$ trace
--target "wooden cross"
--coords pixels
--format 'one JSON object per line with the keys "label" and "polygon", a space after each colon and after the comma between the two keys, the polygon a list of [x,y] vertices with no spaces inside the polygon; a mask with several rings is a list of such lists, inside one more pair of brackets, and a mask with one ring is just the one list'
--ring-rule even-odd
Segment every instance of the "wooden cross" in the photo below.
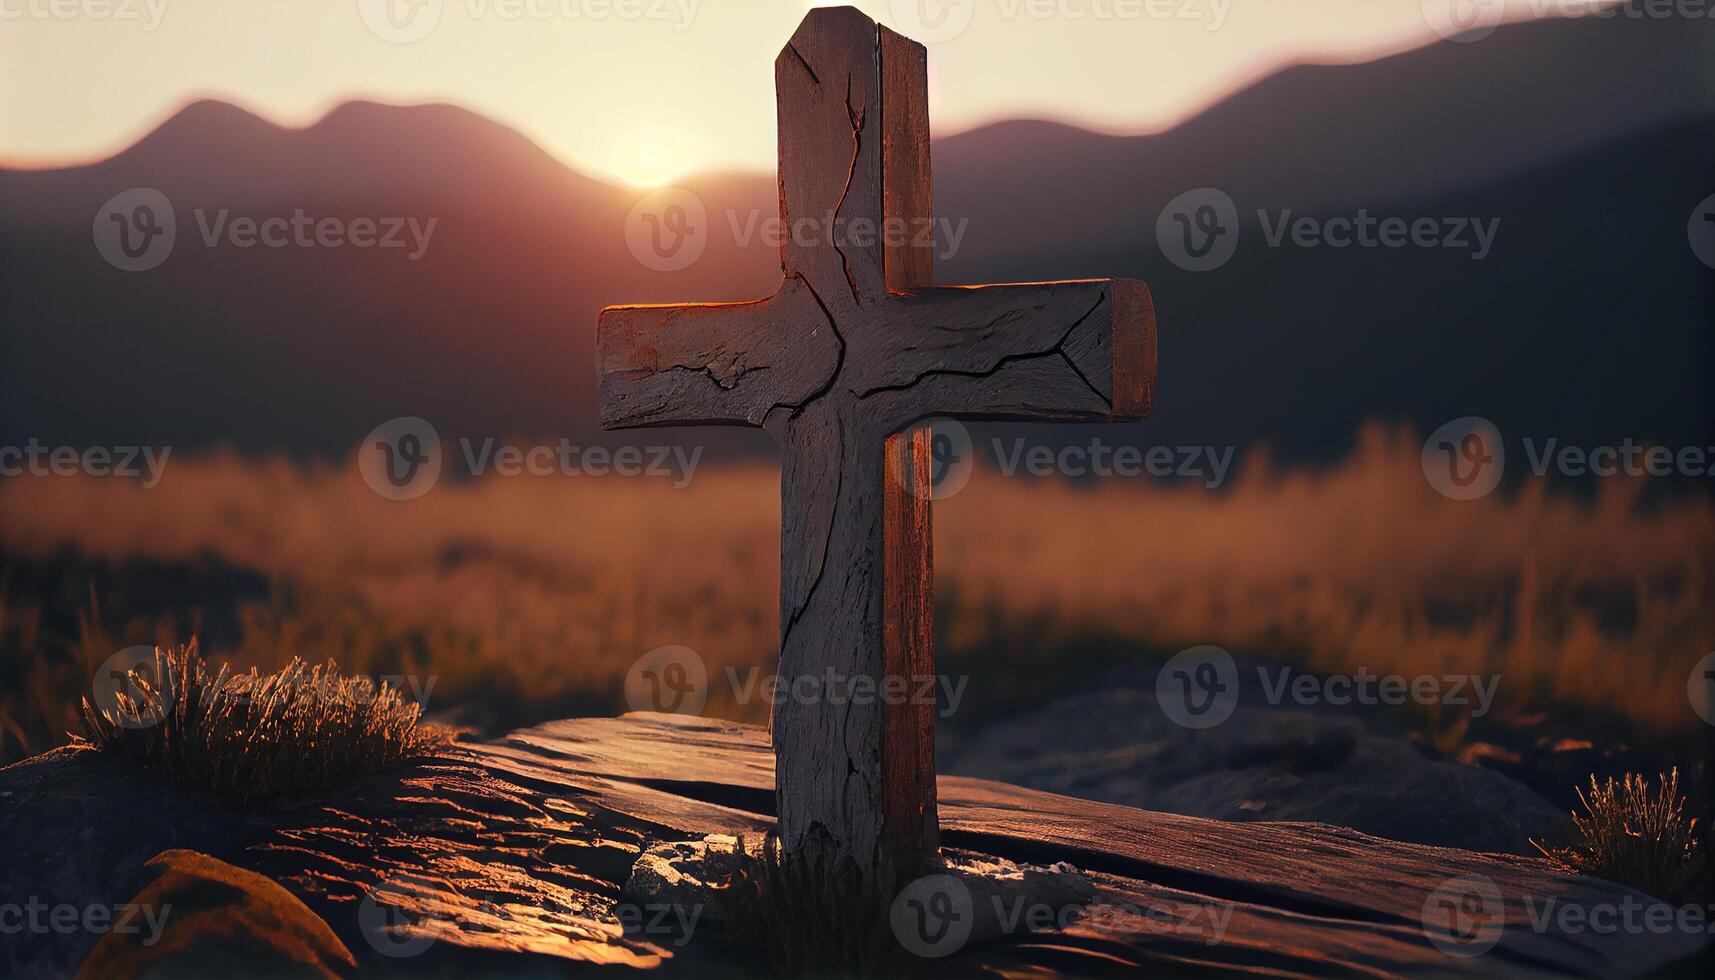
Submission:
{"label": "wooden cross", "polygon": [[886,230],[923,227],[931,218],[926,49],[849,7],[812,9],[776,61],[783,284],[769,299],[737,304],[610,307],[600,315],[597,343],[604,428],[727,424],[765,427],[783,448],[780,684],[785,691],[773,718],[779,828],[788,853],[852,859],[866,876],[917,874],[938,859],[932,698],[803,694],[856,677],[873,693],[888,679],[933,676],[929,431],[918,423],[932,416],[1085,421],[1143,418],[1153,407],[1156,344],[1151,298],[1141,281],[1097,280],[967,287],[932,287],[933,244]]}

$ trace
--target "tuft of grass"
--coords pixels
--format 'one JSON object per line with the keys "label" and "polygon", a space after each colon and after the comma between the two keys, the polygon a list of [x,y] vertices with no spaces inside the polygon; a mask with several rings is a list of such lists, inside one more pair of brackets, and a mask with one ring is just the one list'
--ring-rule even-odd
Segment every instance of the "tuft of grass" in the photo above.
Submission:
{"label": "tuft of grass", "polygon": [[1599,784],[1592,774],[1588,791],[1578,790],[1586,814],[1572,813],[1577,840],[1568,847],[1550,849],[1533,840],[1533,844],[1548,858],[1565,869],[1618,882],[1670,903],[1683,903],[1707,895],[1710,884],[1710,860],[1698,836],[1698,821],[1684,814],[1685,799],[1679,794],[1678,773],[1676,769],[1660,776],[1653,789],[1647,777],[1634,773]]}
{"label": "tuft of grass", "polygon": [[275,674],[233,673],[227,664],[212,674],[194,642],[172,650],[156,647],[153,665],[145,663],[133,670],[112,704],[96,705],[84,697],[81,709],[83,737],[92,747],[116,754],[130,764],[161,776],[176,787],[209,792],[234,802],[251,803],[307,794],[409,758],[429,754],[448,743],[444,732],[419,723],[420,708],[387,684],[342,676],[333,664],[311,667],[296,659]]}
{"label": "tuft of grass", "polygon": [[867,881],[850,859],[835,864],[813,850],[810,855],[788,857],[778,836],[771,831],[764,839],[759,853],[751,853],[740,836],[728,860],[733,870],[726,883],[730,932],[739,946],[765,954],[775,975],[809,977],[910,976],[921,963],[901,946],[892,934],[889,917],[890,898],[877,884]]}

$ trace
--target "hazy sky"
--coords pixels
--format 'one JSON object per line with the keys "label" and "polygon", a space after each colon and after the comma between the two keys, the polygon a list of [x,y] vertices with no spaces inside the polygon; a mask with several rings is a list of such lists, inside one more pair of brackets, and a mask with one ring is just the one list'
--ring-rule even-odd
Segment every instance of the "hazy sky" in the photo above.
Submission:
{"label": "hazy sky", "polygon": [[[345,98],[454,102],[511,125],[577,169],[653,184],[692,169],[772,169],[775,155],[772,59],[812,0],[0,0],[0,163],[46,165],[97,159],[128,145],[188,100],[205,96],[231,101],[285,125],[306,125]],[[1294,61],[1361,61],[1436,40],[1450,3],[1483,26],[1504,0],[857,0],[869,15],[930,43],[933,122],[944,133],[1004,117],[1043,116],[1116,132],[1163,129],[1263,74]],[[1511,16],[1576,9],[1581,0],[1512,0]]]}

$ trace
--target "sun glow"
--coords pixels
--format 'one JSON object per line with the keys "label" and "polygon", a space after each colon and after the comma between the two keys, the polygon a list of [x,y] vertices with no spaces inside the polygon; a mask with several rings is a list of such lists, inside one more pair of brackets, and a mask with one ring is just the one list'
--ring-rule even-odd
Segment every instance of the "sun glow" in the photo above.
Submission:
{"label": "sun glow", "polygon": [[667,185],[696,167],[703,158],[696,140],[684,132],[667,127],[654,126],[635,129],[624,134],[614,147],[609,164],[610,172],[633,187],[654,189]]}

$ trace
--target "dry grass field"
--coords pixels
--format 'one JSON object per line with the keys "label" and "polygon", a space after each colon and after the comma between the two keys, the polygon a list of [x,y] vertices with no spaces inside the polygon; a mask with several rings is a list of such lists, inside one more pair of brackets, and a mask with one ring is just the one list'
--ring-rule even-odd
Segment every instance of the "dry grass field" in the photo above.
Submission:
{"label": "dry grass field", "polygon": [[[84,477],[0,481],[0,760],[63,741],[97,664],[130,643],[180,643],[199,633],[210,660],[274,669],[296,657],[368,675],[409,675],[429,696],[428,709],[499,729],[560,714],[624,711],[623,674],[642,652],[676,643],[699,651],[712,677],[709,713],[764,721],[767,703],[738,698],[724,671],[771,665],[777,630],[777,474],[770,466],[704,467],[686,490],[657,479],[501,478],[441,486],[416,502],[390,502],[371,493],[352,470],[218,456],[172,460],[160,488]],[[981,472],[961,494],[937,505],[938,630],[943,669],[982,678],[988,709],[1087,682],[1100,667],[1208,642],[1325,671],[1499,674],[1499,703],[1512,712],[1571,705],[1664,730],[1696,725],[1686,701],[1686,671],[1715,644],[1715,510],[1706,499],[1643,505],[1638,485],[1614,481],[1586,500],[1535,485],[1470,503],[1443,500],[1421,478],[1416,436],[1376,429],[1338,467],[1276,471],[1252,453],[1225,491],[1115,478],[1086,485]]]}

